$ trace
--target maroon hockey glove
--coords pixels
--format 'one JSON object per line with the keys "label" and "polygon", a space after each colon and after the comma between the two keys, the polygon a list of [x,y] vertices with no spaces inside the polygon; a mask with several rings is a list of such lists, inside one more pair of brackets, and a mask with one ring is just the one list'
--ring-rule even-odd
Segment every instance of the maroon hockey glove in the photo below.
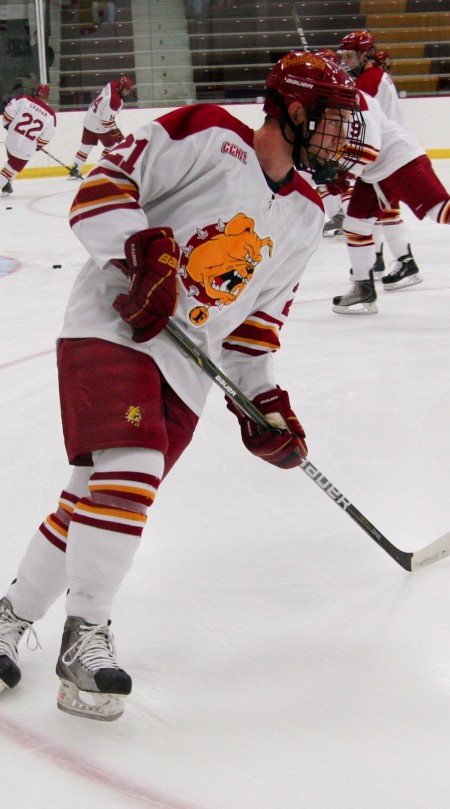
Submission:
{"label": "maroon hockey glove", "polygon": [[126,267],[123,262],[115,262],[130,278],[129,293],[118,295],[113,304],[114,308],[133,329],[133,340],[138,343],[148,341],[159,333],[166,325],[170,316],[175,313],[178,300],[178,284],[177,273],[180,256],[180,249],[170,228],[152,228],[139,232],[128,238],[125,244]]}
{"label": "maroon hockey glove", "polygon": [[[228,409],[236,415],[240,423],[242,440],[247,449],[258,457],[283,469],[287,469],[299,466],[301,461],[307,454],[307,447],[305,441],[305,433],[295,414],[291,408],[288,393],[278,387],[256,396],[253,401],[258,410],[266,416],[270,422],[274,424],[274,428],[264,431],[255,422],[240,411],[230,399],[226,398]],[[288,430],[282,426],[287,425]]]}
{"label": "maroon hockey glove", "polygon": [[350,183],[348,179],[347,180],[348,175],[344,175],[344,177],[340,178],[335,182],[327,184],[326,188],[329,194],[334,196],[341,195],[350,188]]}
{"label": "maroon hockey glove", "polygon": [[113,140],[118,142],[124,139],[124,137],[121,131],[118,127],[116,127],[111,130],[108,133]]}

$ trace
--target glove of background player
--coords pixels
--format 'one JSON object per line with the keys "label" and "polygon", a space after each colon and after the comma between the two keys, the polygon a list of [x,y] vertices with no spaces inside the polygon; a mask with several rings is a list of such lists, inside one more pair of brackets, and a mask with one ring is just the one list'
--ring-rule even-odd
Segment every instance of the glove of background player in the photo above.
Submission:
{"label": "glove of background player", "polygon": [[330,195],[334,196],[341,195],[350,188],[350,183],[348,177],[348,175],[344,175],[343,177],[332,183],[326,184],[326,189]]}
{"label": "glove of background player", "polygon": [[178,284],[177,273],[180,257],[180,249],[170,228],[152,228],[139,232],[128,238],[125,244],[126,267],[122,262],[116,262],[130,279],[129,293],[118,295],[113,304],[114,308],[133,330],[133,340],[138,343],[148,341],[159,333],[166,325],[170,316],[175,313],[178,299]]}
{"label": "glove of background player", "polygon": [[278,387],[258,395],[253,399],[253,403],[258,409],[272,423],[274,428],[265,431],[237,408],[233,401],[227,398],[227,408],[236,415],[240,423],[242,440],[247,449],[255,455],[280,468],[287,469],[299,466],[302,458],[307,456],[307,447],[305,441],[305,433],[295,414],[291,408],[288,393]]}
{"label": "glove of background player", "polygon": [[123,133],[121,131],[118,127],[116,127],[111,130],[110,130],[108,134],[113,140],[118,142],[124,139]]}

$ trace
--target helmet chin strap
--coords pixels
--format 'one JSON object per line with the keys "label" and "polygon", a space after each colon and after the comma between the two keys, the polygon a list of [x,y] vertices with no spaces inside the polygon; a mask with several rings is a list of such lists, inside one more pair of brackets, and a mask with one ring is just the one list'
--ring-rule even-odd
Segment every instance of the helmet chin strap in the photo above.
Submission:
{"label": "helmet chin strap", "polygon": [[[313,180],[318,185],[327,184],[333,182],[338,172],[338,167],[319,162],[316,157],[312,155],[308,152],[308,148],[311,138],[315,131],[320,118],[321,110],[319,106],[315,109],[314,113],[307,115],[307,135],[304,134],[304,121],[299,124],[295,124],[289,114],[283,98],[278,93],[270,91],[272,96],[280,108],[281,114],[279,121],[279,125],[284,139],[288,144],[292,146],[292,157],[294,165],[297,170],[304,169],[311,172]],[[302,163],[301,156],[301,151],[303,147],[308,155],[308,164]],[[288,125],[294,134],[293,141],[288,135],[286,129]]]}
{"label": "helmet chin strap", "polygon": [[[279,122],[280,128],[284,139],[288,144],[292,146],[292,157],[295,169],[308,168],[302,165],[301,158],[301,149],[309,143],[309,138],[305,139],[303,132],[303,124],[297,125],[293,122],[289,115],[287,112],[280,117]],[[294,132],[294,139],[289,138],[286,129],[287,125]]]}

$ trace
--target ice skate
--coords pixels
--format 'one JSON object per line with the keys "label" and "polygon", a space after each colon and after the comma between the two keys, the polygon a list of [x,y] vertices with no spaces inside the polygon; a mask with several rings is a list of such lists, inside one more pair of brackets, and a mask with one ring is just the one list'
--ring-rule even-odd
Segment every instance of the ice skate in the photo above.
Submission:
{"label": "ice skate", "polygon": [[348,295],[338,296],[333,299],[333,311],[344,314],[366,314],[377,313],[378,309],[376,303],[377,297],[375,289],[372,270],[370,273],[370,279],[359,281],[353,281],[353,285]]}
{"label": "ice skate", "polygon": [[18,684],[21,678],[21,673],[18,664],[18,645],[20,640],[28,629],[29,635],[33,635],[37,645],[33,648],[38,648],[39,644],[35,631],[31,623],[16,616],[8,599],[5,597],[0,600],[0,692],[5,688],[12,689]]}
{"label": "ice skate", "polygon": [[66,621],[56,671],[61,680],[56,706],[62,711],[82,717],[106,721],[111,721],[120,717],[124,709],[124,696],[130,694],[132,685],[131,677],[118,666],[113,636],[108,625],[94,625],[86,623],[82,618],[69,616]]}
{"label": "ice skate", "polygon": [[13,193],[13,188],[10,182],[8,181],[2,188],[1,190],[2,194],[9,194]]}
{"label": "ice skate", "polygon": [[323,230],[323,236],[327,237],[331,237],[344,234],[343,233],[342,225],[345,217],[344,211],[340,211],[331,219],[325,223]]}
{"label": "ice skate", "polygon": [[397,260],[392,270],[382,278],[383,288],[386,290],[392,290],[414,285],[419,283],[423,280],[419,273],[419,269],[416,264],[410,250],[410,246],[408,244],[408,253]]}
{"label": "ice skate", "polygon": [[74,163],[70,169],[68,179],[79,180],[83,180],[83,176],[77,167],[75,163]]}

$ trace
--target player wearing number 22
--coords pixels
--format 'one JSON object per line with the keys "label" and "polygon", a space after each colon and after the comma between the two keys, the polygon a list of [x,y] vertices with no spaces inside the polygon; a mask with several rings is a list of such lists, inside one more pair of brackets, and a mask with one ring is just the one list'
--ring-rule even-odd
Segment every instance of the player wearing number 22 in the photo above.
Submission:
{"label": "player wearing number 22", "polygon": [[26,95],[12,99],[7,105],[3,113],[3,124],[7,131],[6,142],[7,162],[1,170],[0,175],[6,182],[2,187],[2,193],[13,193],[12,182],[18,172],[24,168],[36,151],[40,150],[48,144],[56,131],[56,115],[48,103],[51,88],[47,85],[39,85],[36,89],[34,97]]}
{"label": "player wearing number 22", "polygon": [[172,111],[129,136],[102,159],[76,194],[71,211],[71,227],[90,255],[72,289],[58,346],[58,363],[63,426],[68,459],[75,466],[55,512],[46,518],[30,542],[16,577],[0,604],[0,633],[3,624],[3,667],[0,660],[0,682],[13,687],[20,677],[17,653],[18,640],[67,588],[67,618],[56,671],[61,681],[57,704],[63,711],[97,719],[115,719],[123,710],[123,697],[131,691],[130,676],[118,666],[109,625],[114,597],[133,561],[150,508],[161,483],[190,441],[212,382],[178,350],[164,329],[170,316],[236,383],[277,428],[262,432],[229,401],[227,405],[238,419],[244,444],[253,454],[285,470],[299,465],[306,452],[305,433],[292,409],[287,392],[276,385],[272,358],[280,345],[280,334],[306,263],[321,241],[324,213],[318,193],[293,167],[309,170],[320,183],[350,168],[341,161],[348,130],[360,121],[357,92],[345,72],[329,61],[306,53],[290,53],[273,68],[266,83],[265,120],[255,131],[218,106],[199,104]]}

